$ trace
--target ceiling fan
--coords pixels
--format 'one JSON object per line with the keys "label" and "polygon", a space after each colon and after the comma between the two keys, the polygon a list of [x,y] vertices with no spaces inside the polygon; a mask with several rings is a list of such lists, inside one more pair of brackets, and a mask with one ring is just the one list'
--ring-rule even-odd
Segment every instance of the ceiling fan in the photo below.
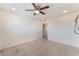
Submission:
{"label": "ceiling fan", "polygon": [[43,15],[45,15],[44,11],[43,13],[42,10],[47,9],[50,7],[48,5],[43,7],[39,7],[41,6],[34,4],[36,3],[32,3],[32,4],[34,8],[35,9],[27,9],[24,11],[35,11],[34,15],[41,13]]}

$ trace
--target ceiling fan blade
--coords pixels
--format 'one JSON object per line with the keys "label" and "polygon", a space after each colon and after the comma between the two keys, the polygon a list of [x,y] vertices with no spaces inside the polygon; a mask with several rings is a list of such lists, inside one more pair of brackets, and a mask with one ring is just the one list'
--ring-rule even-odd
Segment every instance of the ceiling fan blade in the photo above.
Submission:
{"label": "ceiling fan blade", "polygon": [[41,11],[38,11],[42,14],[45,15],[45,13]]}
{"label": "ceiling fan blade", "polygon": [[32,3],[33,7],[37,10],[37,7],[35,3]]}
{"label": "ceiling fan blade", "polygon": [[27,11],[33,11],[35,10],[29,9],[24,10]]}
{"label": "ceiling fan blade", "polygon": [[39,9],[42,10],[49,8],[49,6],[46,6],[41,8]]}

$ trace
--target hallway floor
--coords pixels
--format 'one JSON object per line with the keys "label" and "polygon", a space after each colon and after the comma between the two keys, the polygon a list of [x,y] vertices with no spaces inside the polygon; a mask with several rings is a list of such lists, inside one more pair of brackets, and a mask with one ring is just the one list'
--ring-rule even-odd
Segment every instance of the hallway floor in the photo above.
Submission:
{"label": "hallway floor", "polygon": [[36,41],[32,41],[27,43],[22,44],[18,46],[13,47],[5,49],[5,50],[0,51],[0,55],[3,56],[79,56],[79,49],[74,47],[69,46],[62,44],[57,43],[52,41],[46,40],[34,40]]}

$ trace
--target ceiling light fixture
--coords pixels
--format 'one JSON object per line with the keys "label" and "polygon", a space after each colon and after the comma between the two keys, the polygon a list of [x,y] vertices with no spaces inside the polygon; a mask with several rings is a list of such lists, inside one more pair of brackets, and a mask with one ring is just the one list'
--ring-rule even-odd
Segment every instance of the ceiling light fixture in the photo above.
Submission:
{"label": "ceiling light fixture", "polygon": [[63,13],[67,13],[69,11],[65,10],[64,9]]}
{"label": "ceiling light fixture", "polygon": [[15,8],[12,8],[13,11],[15,11]]}

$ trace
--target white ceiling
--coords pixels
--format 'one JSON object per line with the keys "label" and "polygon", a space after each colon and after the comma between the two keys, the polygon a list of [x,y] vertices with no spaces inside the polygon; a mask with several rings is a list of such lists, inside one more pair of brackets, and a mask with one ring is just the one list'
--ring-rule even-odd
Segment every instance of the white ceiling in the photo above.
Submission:
{"label": "white ceiling", "polygon": [[[42,7],[46,5],[49,5],[50,7],[50,8],[46,10],[42,10],[46,13],[46,18],[50,19],[60,16],[64,14],[63,12],[64,10],[68,10],[68,13],[74,11],[78,10],[79,8],[79,4],[77,3],[37,3]],[[35,16],[33,16],[33,14],[35,12],[31,11],[26,11],[26,12],[23,10],[28,9],[33,9],[33,7],[31,3],[0,3],[0,9],[3,9],[7,11],[12,11],[12,8],[15,8],[17,10],[15,12],[19,14],[26,15],[27,17],[27,15],[31,17],[36,17],[38,18],[43,15],[40,14]]]}

